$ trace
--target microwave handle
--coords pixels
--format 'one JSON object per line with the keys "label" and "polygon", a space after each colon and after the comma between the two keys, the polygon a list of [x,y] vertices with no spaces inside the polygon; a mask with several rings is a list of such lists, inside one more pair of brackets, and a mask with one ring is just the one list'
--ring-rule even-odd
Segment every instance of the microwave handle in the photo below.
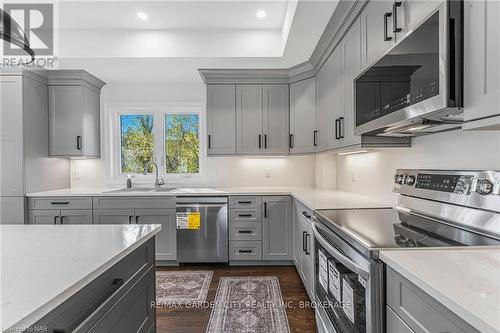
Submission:
{"label": "microwave handle", "polygon": [[340,252],[331,245],[322,237],[318,230],[319,229],[325,230],[320,226],[315,221],[312,225],[313,233],[315,238],[333,257],[350,270],[368,280],[370,274],[367,270],[361,267],[354,262],[349,258]]}

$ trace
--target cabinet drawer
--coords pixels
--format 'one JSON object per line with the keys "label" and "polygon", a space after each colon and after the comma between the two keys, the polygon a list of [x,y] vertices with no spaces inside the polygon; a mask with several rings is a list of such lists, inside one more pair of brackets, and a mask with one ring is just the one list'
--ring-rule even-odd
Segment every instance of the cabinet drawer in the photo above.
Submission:
{"label": "cabinet drawer", "polygon": [[154,251],[155,247],[154,238],[139,247],[100,275],[33,325],[32,328],[39,327],[47,327],[46,332],[52,332],[57,329],[67,332],[87,332],[98,322],[100,318],[113,309],[114,305],[132,288],[149,269],[153,269],[154,265]]}
{"label": "cabinet drawer", "polygon": [[259,196],[230,196],[229,199],[229,208],[246,209],[260,209],[261,205],[261,197]]}
{"label": "cabinet drawer", "polygon": [[155,309],[151,304],[155,299],[155,272],[154,267],[151,267],[146,274],[143,275],[140,280],[135,283],[112,307],[88,332],[102,332],[115,333],[128,332],[147,333],[155,323]]}
{"label": "cabinet drawer", "polygon": [[389,267],[386,268],[387,304],[395,314],[403,320],[413,331],[421,332],[423,328],[426,332],[465,332],[470,333],[478,331],[453,313],[433,298]]}
{"label": "cabinet drawer", "polygon": [[28,201],[29,209],[59,209],[63,210],[68,209],[92,209],[92,197],[46,197],[40,198],[29,198]]}
{"label": "cabinet drawer", "polygon": [[255,210],[247,209],[230,209],[230,221],[233,222],[260,222],[261,220],[261,210],[259,209],[253,209]]}
{"label": "cabinet drawer", "polygon": [[232,222],[229,226],[229,240],[233,240],[235,241],[239,240],[244,241],[248,241],[252,240],[254,241],[258,241],[262,240],[262,226],[261,222]]}
{"label": "cabinet drawer", "polygon": [[175,197],[94,197],[93,200],[94,209],[112,209],[135,208],[159,208],[164,209],[175,208],[176,201]]}
{"label": "cabinet drawer", "polygon": [[262,241],[229,241],[229,260],[262,260]]}

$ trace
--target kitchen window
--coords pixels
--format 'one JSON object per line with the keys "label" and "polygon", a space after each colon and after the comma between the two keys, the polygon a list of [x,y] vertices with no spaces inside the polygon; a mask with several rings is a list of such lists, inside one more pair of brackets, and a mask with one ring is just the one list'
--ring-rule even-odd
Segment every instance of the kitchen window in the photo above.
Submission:
{"label": "kitchen window", "polygon": [[[198,181],[202,176],[203,152],[202,137],[202,106],[172,105],[160,106],[144,107],[116,106],[108,107],[108,120],[111,125],[110,143],[108,152],[112,179],[120,179],[125,178],[129,175],[133,176],[138,180],[145,179],[149,182],[152,174],[155,172],[154,167],[149,161],[153,161],[157,163],[160,175],[168,180],[182,182]],[[143,175],[145,165],[147,174]]]}

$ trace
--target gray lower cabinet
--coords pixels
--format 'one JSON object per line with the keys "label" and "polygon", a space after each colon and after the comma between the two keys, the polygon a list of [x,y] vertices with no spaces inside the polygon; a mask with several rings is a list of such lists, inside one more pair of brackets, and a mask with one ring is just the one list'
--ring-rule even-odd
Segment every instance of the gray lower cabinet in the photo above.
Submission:
{"label": "gray lower cabinet", "polygon": [[101,274],[30,327],[27,331],[35,331],[42,326],[48,332],[114,332],[118,333],[125,332],[156,332],[155,325],[156,321],[155,300],[155,264],[154,255],[155,241],[151,239],[133,251],[124,258]]}
{"label": "gray lower cabinet", "polygon": [[[386,267],[386,299],[388,308],[394,313],[388,312],[387,316],[387,320],[391,322],[391,326],[388,325],[388,333],[413,332],[440,332],[463,333],[480,333],[474,328],[418,287],[390,267]],[[398,328],[407,326],[406,330],[401,330]],[[403,322],[404,326],[397,319]]]}
{"label": "gray lower cabinet", "polygon": [[28,217],[29,224],[61,224],[65,225],[76,224],[93,224],[93,217],[92,210],[64,210],[46,209],[44,210],[40,209],[35,210],[29,210],[29,219]]}
{"label": "gray lower cabinet", "polygon": [[156,236],[156,260],[176,260],[177,256],[176,255],[177,248],[176,243],[177,240],[176,235],[176,209],[135,209],[135,222],[139,224],[161,224],[161,231]]}
{"label": "gray lower cabinet", "polygon": [[263,237],[263,260],[293,260],[293,233],[292,229],[293,225],[292,212],[292,200],[290,196],[262,196],[262,205],[263,217],[262,221]]}
{"label": "gray lower cabinet", "polygon": [[409,328],[404,321],[395,314],[389,306],[386,306],[386,333],[414,333],[414,331]]}
{"label": "gray lower cabinet", "polygon": [[97,224],[129,224],[133,223],[134,219],[134,209],[94,209],[93,214],[94,222]]}
{"label": "gray lower cabinet", "polygon": [[236,128],[235,130],[236,119],[235,84],[231,85],[207,85],[207,144],[208,148],[207,155],[232,155],[236,154]]}
{"label": "gray lower cabinet", "polygon": [[309,295],[310,299],[314,299],[314,292],[313,288],[314,280],[314,263],[313,236],[311,223],[312,211],[296,200],[294,200],[294,217],[293,215],[294,226],[293,230],[294,236],[294,261],[298,272],[301,278],[305,288]]}

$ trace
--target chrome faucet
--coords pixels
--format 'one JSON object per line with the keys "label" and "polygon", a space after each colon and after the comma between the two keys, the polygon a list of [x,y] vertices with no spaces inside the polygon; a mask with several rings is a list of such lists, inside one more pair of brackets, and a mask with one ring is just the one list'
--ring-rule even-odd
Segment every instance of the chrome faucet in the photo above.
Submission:
{"label": "chrome faucet", "polygon": [[150,165],[154,165],[155,169],[156,178],[155,179],[155,189],[159,189],[161,185],[164,185],[165,183],[165,182],[163,178],[159,178],[159,171],[157,163],[153,161],[149,161],[144,164],[144,168],[143,173],[145,176],[147,173],[149,164]]}

